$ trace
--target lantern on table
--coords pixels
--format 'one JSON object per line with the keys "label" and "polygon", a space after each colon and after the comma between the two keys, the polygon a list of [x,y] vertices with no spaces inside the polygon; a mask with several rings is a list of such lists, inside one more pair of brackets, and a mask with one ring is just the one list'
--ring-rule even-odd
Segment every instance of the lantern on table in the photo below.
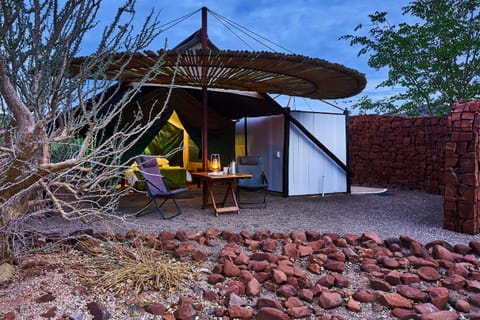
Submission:
{"label": "lantern on table", "polygon": [[211,171],[215,172],[219,172],[221,167],[220,159],[220,155],[218,154],[211,154],[210,163],[210,167]]}

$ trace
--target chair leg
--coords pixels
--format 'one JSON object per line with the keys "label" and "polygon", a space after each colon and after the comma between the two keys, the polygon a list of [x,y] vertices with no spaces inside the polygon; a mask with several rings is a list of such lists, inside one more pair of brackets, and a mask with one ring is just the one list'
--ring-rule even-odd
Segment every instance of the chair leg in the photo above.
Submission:
{"label": "chair leg", "polygon": [[[245,202],[241,203],[240,198],[240,192],[238,188],[237,189],[237,202],[240,208],[258,208],[258,207],[260,204],[262,208],[266,208],[267,204],[266,199],[266,189],[263,189],[263,202]],[[253,191],[249,190],[249,192],[255,192],[257,191]]]}
{"label": "chair leg", "polygon": [[[174,197],[168,197],[164,199],[160,205],[159,206],[156,200],[154,200],[154,204],[155,203],[158,213],[159,212],[163,219],[171,219],[181,214],[182,212],[176,201]],[[175,205],[177,210],[174,214],[170,216],[166,216],[161,208],[166,202],[168,199],[172,199]]]}
{"label": "chair leg", "polygon": [[[139,211],[136,215],[136,217],[140,217],[148,214],[153,213],[156,211],[158,211],[163,219],[170,219],[175,217],[181,214],[182,212],[179,206],[176,201],[172,196],[172,198],[166,197],[159,205],[155,198],[151,198],[149,202],[146,204],[144,208]],[[162,207],[168,199],[172,199],[175,205],[177,210],[174,214],[170,216],[166,216],[163,210],[162,211]],[[152,201],[155,205],[155,209],[148,211],[144,212],[145,209],[149,206]]]}
{"label": "chair leg", "polygon": [[152,210],[144,212],[146,208],[147,209],[149,206],[151,202],[152,204],[153,199],[151,198],[149,202],[139,211],[137,212],[135,216],[138,217],[140,217],[151,213],[155,211],[156,210]]}

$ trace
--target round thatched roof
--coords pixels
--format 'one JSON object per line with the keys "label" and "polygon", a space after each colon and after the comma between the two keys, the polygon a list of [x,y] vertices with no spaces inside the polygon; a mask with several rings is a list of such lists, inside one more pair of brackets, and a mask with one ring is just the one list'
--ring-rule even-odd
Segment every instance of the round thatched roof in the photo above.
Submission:
{"label": "round thatched roof", "polygon": [[[124,82],[139,82],[159,59],[163,57],[163,62],[158,75],[148,82],[158,84],[171,84],[175,73],[175,85],[226,89],[288,95],[319,99],[329,99],[344,98],[356,95],[362,91],[366,84],[365,76],[355,70],[323,60],[299,55],[264,52],[205,50],[201,50],[144,52],[128,56],[123,53],[119,53],[112,57],[115,62],[110,65],[106,75],[117,76],[120,69],[123,69],[121,77]],[[77,58],[73,64],[73,70],[78,70],[84,58]]]}

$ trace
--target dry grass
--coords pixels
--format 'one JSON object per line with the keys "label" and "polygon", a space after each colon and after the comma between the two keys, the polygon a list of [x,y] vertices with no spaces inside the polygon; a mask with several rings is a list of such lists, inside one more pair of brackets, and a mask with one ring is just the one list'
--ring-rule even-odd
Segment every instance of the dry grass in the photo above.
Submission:
{"label": "dry grass", "polygon": [[112,291],[116,293],[123,292],[127,292],[137,294],[144,291],[175,291],[182,287],[183,284],[193,277],[195,272],[190,264],[179,261],[169,254],[163,253],[153,249],[142,247],[126,247],[116,244],[109,244],[97,247],[89,252],[92,258],[88,265],[85,265],[84,274],[80,277],[94,290],[99,292]]}

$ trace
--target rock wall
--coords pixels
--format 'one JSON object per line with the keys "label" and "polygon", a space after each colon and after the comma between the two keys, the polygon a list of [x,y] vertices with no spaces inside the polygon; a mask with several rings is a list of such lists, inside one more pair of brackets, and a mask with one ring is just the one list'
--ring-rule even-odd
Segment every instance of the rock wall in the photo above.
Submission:
{"label": "rock wall", "polygon": [[397,189],[420,190],[436,194],[442,194],[444,189],[444,176],[445,146],[449,136],[447,116],[408,117],[383,115],[363,115],[349,117],[349,151],[350,167],[354,175],[351,180],[352,184],[393,188]]}
{"label": "rock wall", "polygon": [[449,116],[449,125],[451,133],[449,140],[446,145],[445,174],[444,215],[444,228],[453,231],[470,234],[476,234],[480,232],[480,216],[479,212],[480,204],[479,172],[480,148],[479,142],[480,122],[480,101],[459,101],[452,110]]}

